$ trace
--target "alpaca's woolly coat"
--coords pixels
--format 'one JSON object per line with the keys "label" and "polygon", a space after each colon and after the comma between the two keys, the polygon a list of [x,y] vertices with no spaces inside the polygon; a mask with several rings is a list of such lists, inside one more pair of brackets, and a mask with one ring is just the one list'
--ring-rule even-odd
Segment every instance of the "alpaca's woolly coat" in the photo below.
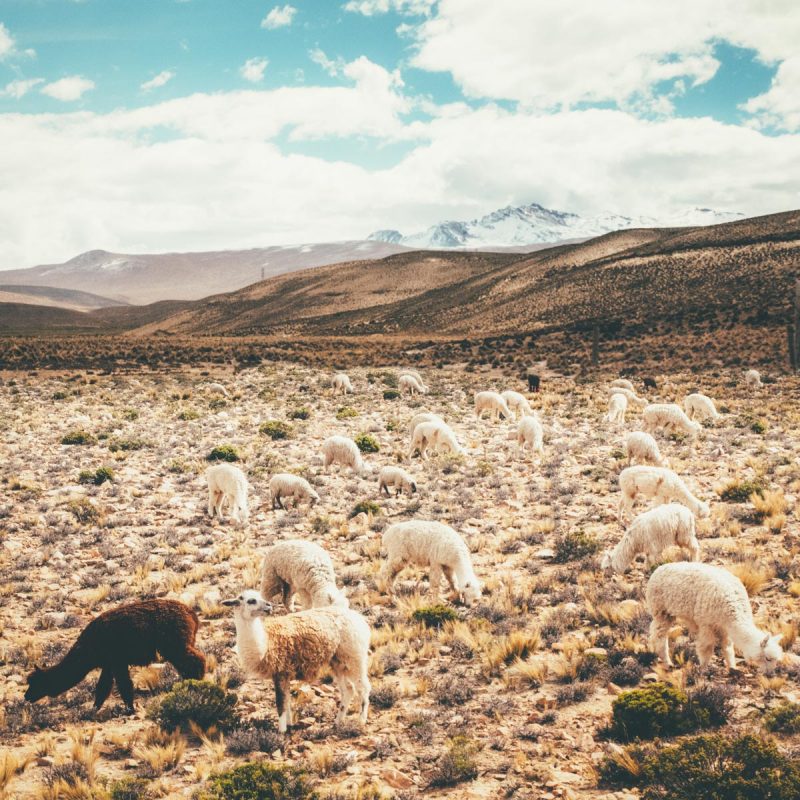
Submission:
{"label": "alpaca's woolly coat", "polygon": [[506,390],[500,394],[507,406],[517,417],[532,416],[534,413],[526,397],[521,393],[511,390]]}
{"label": "alpaca's woolly coat", "polygon": [[627,398],[628,402],[641,407],[645,407],[649,404],[649,400],[647,398],[639,397],[633,390],[623,387],[613,387],[609,390],[611,395],[618,394],[622,394]]}
{"label": "alpaca's woolly coat", "polygon": [[518,445],[522,448],[527,447],[536,452],[540,453],[544,453],[543,442],[543,428],[538,418],[534,415],[530,416],[523,416],[519,421],[516,433],[516,438]]}
{"label": "alpaca's woolly coat", "polygon": [[448,425],[440,420],[435,420],[428,422],[420,422],[413,431],[409,453],[409,458],[418,449],[421,457],[425,459],[427,449],[431,448],[436,452],[446,452],[456,454],[463,452],[453,432]]}
{"label": "alpaca's woolly coat", "polygon": [[665,467],[668,467],[668,462],[662,455],[655,439],[649,433],[637,431],[626,434],[624,446],[629,465],[632,460],[642,463]]}
{"label": "alpaca's woolly coat", "polygon": [[701,420],[706,418],[719,419],[720,415],[717,411],[714,403],[712,399],[705,395],[700,393],[694,393],[689,395],[685,398],[683,403],[684,411],[690,419],[696,419]]}
{"label": "alpaca's woolly coat", "polygon": [[361,472],[363,469],[363,461],[358,447],[353,440],[347,437],[337,435],[330,437],[323,442],[322,449],[324,460],[324,466],[327,467],[334,463],[349,467],[356,472]]}
{"label": "alpaca's woolly coat", "polygon": [[[205,672],[205,656],[194,647],[199,620],[195,612],[179,601],[164,599],[151,599],[123,605],[100,614],[85,627],[72,647],[59,664],[44,670],[37,669],[29,678],[30,686],[25,698],[34,700],[47,695],[55,696],[75,685],[94,669],[101,668],[109,683],[104,697],[98,685],[97,706],[100,707],[110,693],[112,673],[114,680],[121,671],[120,679],[127,678],[127,666],[146,666],[156,660],[157,654],[171,663],[184,677],[201,678]],[[127,704],[131,706],[133,702],[132,685],[129,692],[122,686],[118,686]]]}
{"label": "alpaca's woolly coat", "polygon": [[491,417],[498,418],[502,415],[506,419],[511,419],[512,415],[504,399],[499,393],[492,391],[482,391],[474,394],[474,405],[476,414],[480,418],[485,412],[489,412]]}
{"label": "alpaca's woolly coat", "polygon": [[269,483],[269,487],[273,508],[277,505],[282,505],[277,501],[287,498],[294,500],[296,504],[302,501],[307,501],[312,505],[320,499],[318,494],[306,479],[289,473],[278,473],[272,477]]}
{"label": "alpaca's woolly coat", "polygon": [[208,487],[208,512],[210,516],[217,516],[222,519],[222,508],[226,501],[229,505],[230,516],[245,525],[249,519],[249,513],[247,496],[248,490],[248,482],[243,470],[227,463],[210,466],[206,469],[205,474]]}
{"label": "alpaca's woolly coat", "polygon": [[417,489],[417,485],[413,477],[406,471],[400,467],[391,465],[389,466],[384,466],[380,471],[378,479],[379,488],[379,492],[384,491],[388,496],[390,488],[396,489],[398,494],[405,491],[410,497]]}
{"label": "alpaca's woolly coat", "polygon": [[315,543],[303,540],[291,540],[275,544],[265,551],[261,575],[261,595],[266,599],[282,593],[286,606],[290,605],[292,594],[300,594],[305,604],[310,607],[323,607],[333,605],[347,605],[347,600],[337,587],[334,569],[330,556],[324,549]]}
{"label": "alpaca's woolly coat", "polygon": [[622,378],[618,378],[613,380],[610,385],[612,387],[618,387],[626,389],[634,393],[635,389],[633,384],[630,380]]}
{"label": "alpaca's woolly coat", "polygon": [[681,478],[671,470],[663,467],[636,465],[623,470],[619,475],[620,499],[620,518],[625,510],[630,510],[638,494],[655,499],[657,503],[676,501],[683,504],[699,517],[703,518],[709,516],[709,506],[698,499],[690,492]]}
{"label": "alpaca's woolly coat", "polygon": [[438,421],[444,424],[444,420],[437,415],[430,412],[419,412],[412,419],[409,426],[409,433],[413,436],[415,430],[418,425],[424,422]]}
{"label": "alpaca's woolly coat", "polygon": [[644,409],[643,416],[644,425],[649,432],[659,428],[681,431],[686,434],[694,436],[700,431],[701,426],[688,418],[681,407],[676,404],[651,404]]}
{"label": "alpaca's woolly coat", "polygon": [[407,392],[412,395],[416,393],[423,394],[427,393],[427,387],[414,376],[409,374],[404,374],[399,378],[398,387],[401,392]]}
{"label": "alpaca's woolly coat", "polygon": [[627,397],[623,394],[614,393],[609,397],[608,406],[607,420],[613,423],[624,424],[628,403]]}
{"label": "alpaca's woolly coat", "polygon": [[353,393],[353,387],[348,375],[344,373],[337,373],[333,379],[333,387],[335,391],[342,394]]}
{"label": "alpaca's woolly coat", "polygon": [[758,388],[762,386],[761,377],[759,371],[754,369],[750,369],[745,372],[745,381],[747,386],[753,388]]}

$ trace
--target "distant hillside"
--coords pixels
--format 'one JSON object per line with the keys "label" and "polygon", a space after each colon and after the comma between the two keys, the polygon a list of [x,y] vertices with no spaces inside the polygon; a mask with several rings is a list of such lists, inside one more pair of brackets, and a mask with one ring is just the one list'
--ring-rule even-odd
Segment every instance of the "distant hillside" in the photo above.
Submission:
{"label": "distant hillside", "polygon": [[237,251],[128,255],[95,250],[84,253],[62,264],[54,264],[0,272],[0,282],[8,287],[22,285],[27,287],[42,286],[99,294],[123,303],[145,304],[166,300],[196,300],[216,293],[232,291],[251,284],[261,279],[314,266],[359,259],[372,259],[409,250],[402,246],[383,242],[363,241],[344,242],[271,247]]}
{"label": "distant hillside", "polygon": [[80,311],[86,311],[94,309],[124,305],[119,301],[97,295],[92,293],[46,286],[4,285],[0,283],[0,303],[16,303],[40,305],[64,308]]}
{"label": "distant hillside", "polygon": [[[437,335],[475,337],[586,323],[641,323],[688,317],[710,319],[718,314],[728,319],[757,314],[784,318],[790,283],[800,268],[800,211],[781,214],[701,228],[655,229],[620,231],[577,244],[553,247],[529,254],[422,251],[391,256],[377,261],[352,262],[299,272],[258,283],[242,290],[188,305],[179,314],[157,321],[157,328],[179,334],[337,336],[380,334]],[[146,335],[156,328],[152,325],[137,331]]]}

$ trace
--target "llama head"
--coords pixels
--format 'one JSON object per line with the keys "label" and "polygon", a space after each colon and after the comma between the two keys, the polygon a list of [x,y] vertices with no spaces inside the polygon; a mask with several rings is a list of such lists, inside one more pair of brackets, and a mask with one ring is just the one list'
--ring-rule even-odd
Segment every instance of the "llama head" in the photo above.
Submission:
{"label": "llama head", "polygon": [[28,687],[24,696],[26,701],[31,702],[35,702],[46,696],[51,696],[50,689],[47,679],[47,673],[36,665],[28,677]]}
{"label": "llama head", "polygon": [[771,635],[766,634],[760,643],[757,658],[757,663],[759,667],[765,674],[769,675],[773,673],[778,664],[782,661],[784,653],[780,643],[782,639],[782,634]]}
{"label": "llama head", "polygon": [[710,517],[710,508],[708,504],[704,502],[699,502],[697,508],[696,514],[698,518],[703,519]]}
{"label": "llama head", "polygon": [[222,605],[234,608],[234,616],[238,616],[247,620],[253,619],[257,617],[270,615],[273,611],[272,604],[266,601],[257,590],[245,590],[236,598],[223,600]]}

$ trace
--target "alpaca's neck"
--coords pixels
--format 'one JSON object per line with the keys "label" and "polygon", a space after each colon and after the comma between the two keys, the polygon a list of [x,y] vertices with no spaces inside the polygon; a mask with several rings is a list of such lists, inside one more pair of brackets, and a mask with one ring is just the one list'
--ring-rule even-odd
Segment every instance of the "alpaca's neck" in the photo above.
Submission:
{"label": "alpaca's neck", "polygon": [[46,678],[49,696],[56,696],[70,689],[79,683],[90,671],[99,666],[96,659],[92,658],[79,640],[70,650],[58,664],[42,671]]}
{"label": "alpaca's neck", "polygon": [[612,566],[615,572],[620,573],[624,572],[635,556],[635,548],[633,538],[626,533],[612,551],[611,556]]}
{"label": "alpaca's neck", "polygon": [[257,618],[247,620],[237,616],[235,620],[237,635],[237,647],[240,660],[245,671],[250,674],[257,672],[267,650],[267,637],[263,623]]}
{"label": "alpaca's neck", "polygon": [[739,649],[746,661],[750,661],[754,660],[758,657],[762,642],[767,634],[759,629],[752,620],[744,620],[739,622],[735,622],[729,630],[729,634],[734,645]]}

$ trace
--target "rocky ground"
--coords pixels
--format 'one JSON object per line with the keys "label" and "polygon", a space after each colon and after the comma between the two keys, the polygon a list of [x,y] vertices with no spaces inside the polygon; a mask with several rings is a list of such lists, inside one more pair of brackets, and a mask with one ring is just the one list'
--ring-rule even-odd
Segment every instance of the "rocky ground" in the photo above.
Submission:
{"label": "rocky ground", "polygon": [[[319,791],[358,798],[370,784],[404,799],[423,792],[450,797],[591,798],[636,796],[636,792],[598,788],[596,768],[611,746],[599,733],[621,688],[667,678],[681,686],[696,679],[694,645],[676,630],[677,669],[667,673],[648,661],[643,590],[648,574],[640,562],[622,577],[602,574],[597,549],[618,542],[617,484],[624,431],[638,429],[640,412],[631,408],[624,429],[605,422],[609,376],[594,383],[547,375],[542,393],[530,397],[545,426],[545,456],[522,455],[508,438],[510,424],[475,420],[472,392],[487,388],[524,390],[521,383],[493,372],[449,367],[424,371],[431,393],[423,398],[384,399],[398,370],[350,371],[357,392],[343,399],[325,388],[331,375],[283,363],[233,373],[223,367],[123,376],[51,372],[5,374],[0,389],[0,692],[1,790],[12,798],[102,797],[105,785],[126,776],[144,776],[152,797],[190,797],[210,774],[251,759],[268,758],[305,767],[320,778]],[[697,525],[705,560],[734,567],[750,589],[757,623],[783,635],[795,655],[800,567],[795,499],[800,488],[798,379],[782,377],[758,390],[747,390],[738,371],[662,375],[650,399],[671,402],[699,389],[715,398],[724,417],[706,425],[696,445],[660,436],[662,450],[698,496],[711,502],[712,516]],[[365,614],[373,627],[372,706],[367,727],[334,728],[335,692],[330,682],[295,684],[300,722],[283,741],[272,729],[276,720],[272,686],[244,678],[238,667],[232,618],[219,601],[257,583],[262,549],[290,537],[314,540],[329,550],[352,607]],[[146,716],[147,707],[176,680],[170,666],[137,669],[137,714],[127,717],[116,694],[95,717],[90,696],[97,673],[63,696],[31,706],[22,699],[29,670],[58,660],[92,616],[125,601],[153,596],[179,598],[196,609],[202,621],[197,643],[209,656],[210,678],[235,690],[244,724],[262,719],[261,752],[248,753],[244,732],[166,738]],[[442,520],[465,536],[486,589],[482,602],[468,609],[453,605],[458,618],[437,629],[412,621],[413,610],[430,605],[426,575],[411,568],[401,573],[395,602],[381,589],[380,532],[388,523],[413,517]],[[450,421],[467,454],[405,463],[420,485],[418,496],[386,499],[377,493],[377,467],[405,460],[410,417],[425,408]],[[730,676],[719,665],[703,679],[732,687],[734,706],[726,731],[760,730],[762,712],[785,698],[799,700],[798,670],[790,665],[768,680],[746,665]],[[203,474],[212,448],[234,445],[251,482],[249,525],[244,528],[208,519]],[[364,456],[373,473],[363,477],[322,467],[320,443],[334,433],[373,435],[381,451]],[[312,510],[270,511],[267,482],[276,470],[304,474],[322,499]],[[767,492],[767,504],[723,502],[718,494],[728,483],[757,480]],[[441,788],[446,753],[467,764],[452,786]],[[258,430],[268,419],[289,422],[289,438],[274,440]],[[85,787],[59,794],[57,777],[72,769]],[[105,466],[114,478],[99,485],[79,481]],[[210,380],[224,383],[231,396],[225,400],[203,388]],[[67,445],[61,439],[78,429],[90,434],[87,443]],[[359,501],[378,503],[376,513],[352,515]],[[303,408],[309,419],[292,419]]]}

